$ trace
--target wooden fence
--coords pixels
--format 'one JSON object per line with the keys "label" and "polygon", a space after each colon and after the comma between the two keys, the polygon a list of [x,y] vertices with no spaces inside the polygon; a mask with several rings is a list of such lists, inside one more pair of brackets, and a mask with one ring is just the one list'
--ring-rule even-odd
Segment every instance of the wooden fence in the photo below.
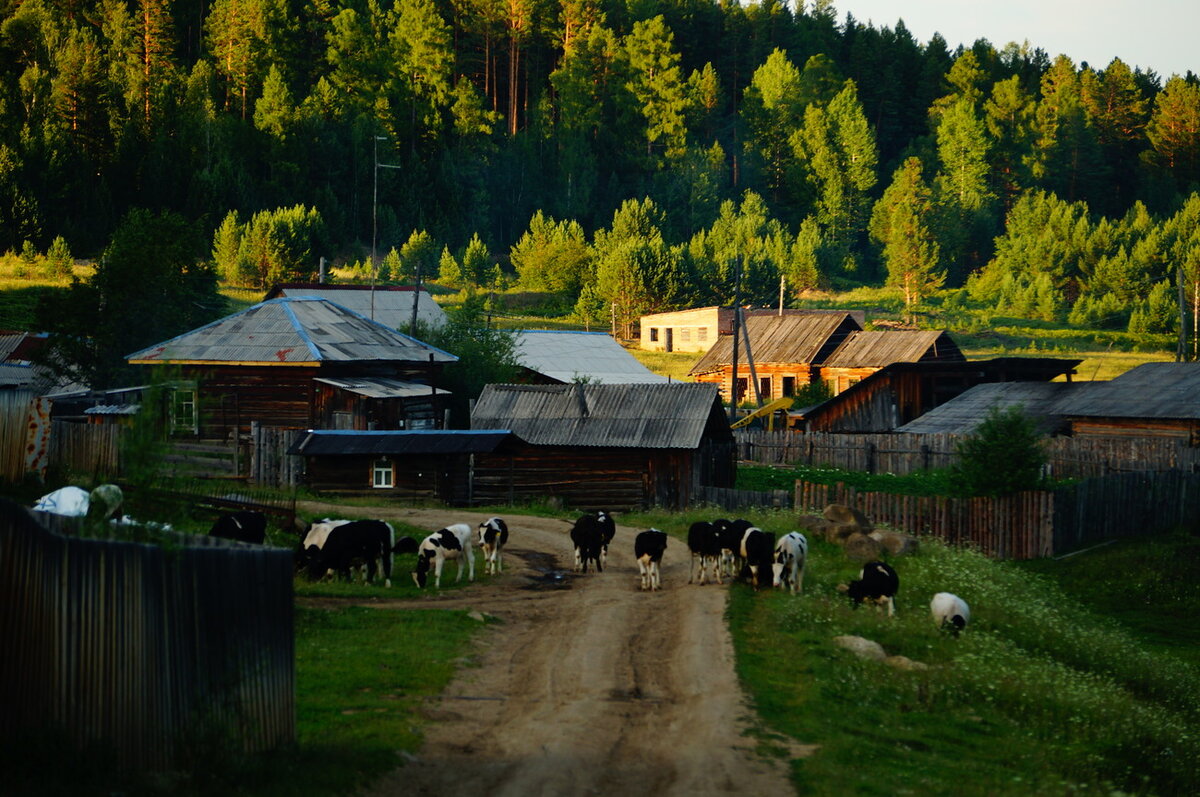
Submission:
{"label": "wooden fence", "polygon": [[295,488],[302,482],[304,473],[304,457],[285,453],[297,439],[306,434],[306,430],[265,427],[255,422],[251,424],[250,479],[257,485]]}
{"label": "wooden fence", "polygon": [[[160,771],[187,764],[192,744],[202,739],[221,738],[249,753],[292,743],[295,736],[292,559],[291,551],[181,535],[168,551],[163,546],[76,537],[77,522],[29,512],[7,501],[0,501],[0,700],[0,741],[9,742],[46,733],[62,733],[80,748],[99,744],[112,750],[123,768]],[[59,526],[55,532],[44,527],[42,521]]]}
{"label": "wooden fence", "polygon": [[[790,431],[735,430],[739,460],[765,464],[819,466],[872,473],[908,474],[918,470],[947,467],[957,460],[957,445],[965,436],[948,434],[886,434],[798,433]],[[1129,439],[1109,439],[1054,437],[1046,440],[1049,473],[1056,478],[1088,478],[1119,472],[1185,470],[1200,471],[1200,450],[1177,440],[1135,438]]]}
{"label": "wooden fence", "polygon": [[793,506],[792,492],[786,490],[757,491],[701,486],[696,490],[696,503],[713,505],[726,509],[764,508],[789,509]]}
{"label": "wooden fence", "polygon": [[25,451],[28,435],[28,418],[30,409],[31,393],[23,390],[0,390],[0,480],[15,482],[20,481],[25,472]]}
{"label": "wooden fence", "polygon": [[124,428],[114,424],[83,424],[54,420],[51,429],[49,451],[49,466],[61,471],[85,474],[95,474],[100,481],[116,479],[122,474],[122,464],[120,454],[120,441]]}

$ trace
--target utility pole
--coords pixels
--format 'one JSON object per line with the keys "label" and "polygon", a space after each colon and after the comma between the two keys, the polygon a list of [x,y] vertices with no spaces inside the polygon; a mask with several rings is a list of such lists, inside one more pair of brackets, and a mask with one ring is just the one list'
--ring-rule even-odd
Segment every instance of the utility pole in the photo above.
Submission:
{"label": "utility pole", "polygon": [[783,309],[785,286],[785,277],[782,273],[780,276],[779,299],[779,303],[778,316],[782,317]]}
{"label": "utility pole", "polygon": [[374,321],[374,294],[377,277],[377,256],[376,252],[377,238],[377,207],[378,185],[378,171],[380,167],[396,169],[403,168],[399,165],[381,164],[378,158],[378,142],[389,140],[386,136],[375,135],[373,139],[373,158],[374,162],[373,179],[372,224],[371,263],[370,318]]}
{"label": "utility pole", "polygon": [[733,326],[732,330],[733,336],[730,401],[730,410],[729,414],[731,425],[737,418],[737,385],[738,363],[740,300],[741,256],[735,256],[735,283],[733,307]]}

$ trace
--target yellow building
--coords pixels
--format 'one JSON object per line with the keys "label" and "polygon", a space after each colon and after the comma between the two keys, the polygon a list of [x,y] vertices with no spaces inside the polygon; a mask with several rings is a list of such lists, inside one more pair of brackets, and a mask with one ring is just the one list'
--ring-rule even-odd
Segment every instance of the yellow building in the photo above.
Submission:
{"label": "yellow building", "polygon": [[[733,307],[710,306],[702,308],[646,315],[640,319],[640,348],[649,351],[682,352],[707,352],[720,336],[732,334]],[[744,317],[831,313],[845,315],[848,311],[830,310],[806,310],[767,308],[747,308],[742,310]],[[861,328],[865,323],[865,314],[861,311],[849,311]]]}

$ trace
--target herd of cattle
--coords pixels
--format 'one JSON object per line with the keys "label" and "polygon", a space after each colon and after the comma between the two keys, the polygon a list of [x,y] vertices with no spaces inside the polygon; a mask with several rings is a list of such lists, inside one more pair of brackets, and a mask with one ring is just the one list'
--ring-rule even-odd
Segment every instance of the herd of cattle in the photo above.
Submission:
{"label": "herd of cattle", "polygon": [[[474,580],[474,547],[481,549],[486,574],[502,572],[502,552],[510,535],[505,520],[493,516],[475,527],[460,522],[431,533],[420,541],[408,536],[396,538],[392,525],[380,520],[320,520],[310,524],[296,553],[297,567],[305,571],[310,579],[318,580],[331,573],[350,581],[352,568],[362,567],[366,581],[373,583],[380,569],[386,586],[390,588],[393,554],[417,553],[412,578],[423,589],[432,573],[434,586],[439,587],[444,566],[449,560],[457,563],[456,582],[461,580],[465,564],[469,580]],[[795,530],[778,538],[745,520],[721,519],[692,523],[686,538],[691,557],[688,583],[705,584],[709,576],[720,585],[725,578],[745,580],[757,589],[770,584],[794,594],[802,591],[809,547],[806,537]],[[610,513],[600,511],[579,516],[570,530],[576,572],[587,573],[589,564],[602,573],[617,527]],[[857,605],[871,604],[893,616],[899,583],[897,572],[884,561],[866,562],[858,579],[838,587]],[[654,528],[637,533],[633,542],[642,590],[655,591],[661,588],[660,568],[669,535]],[[259,544],[265,540],[266,518],[258,512],[222,513],[209,534]],[[942,591],[934,596],[929,607],[935,623],[957,634],[970,620],[969,606],[956,595]]]}

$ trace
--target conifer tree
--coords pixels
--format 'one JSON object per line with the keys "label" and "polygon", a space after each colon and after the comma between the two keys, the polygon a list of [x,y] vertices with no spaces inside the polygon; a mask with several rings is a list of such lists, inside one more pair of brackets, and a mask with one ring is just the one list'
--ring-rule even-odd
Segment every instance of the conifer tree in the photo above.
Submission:
{"label": "conifer tree", "polygon": [[931,192],[922,176],[922,165],[917,157],[909,157],[896,171],[891,184],[875,207],[871,224],[871,234],[881,244],[888,275],[886,284],[900,288],[904,298],[906,312],[911,316],[922,299],[941,287],[947,276],[939,261],[940,248],[932,233],[930,222],[933,211]]}

